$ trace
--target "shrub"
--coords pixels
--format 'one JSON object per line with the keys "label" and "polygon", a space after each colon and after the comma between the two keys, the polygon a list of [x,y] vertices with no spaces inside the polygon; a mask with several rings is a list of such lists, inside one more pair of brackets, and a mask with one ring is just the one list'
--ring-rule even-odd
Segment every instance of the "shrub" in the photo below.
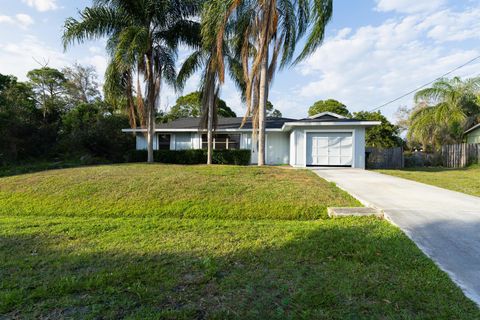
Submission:
{"label": "shrub", "polygon": [[[202,150],[158,150],[154,151],[154,159],[156,162],[172,164],[203,164],[207,162],[207,150]],[[212,159],[214,164],[250,165],[250,150],[214,150]],[[147,150],[132,150],[126,153],[126,162],[145,162],[147,158]]]}

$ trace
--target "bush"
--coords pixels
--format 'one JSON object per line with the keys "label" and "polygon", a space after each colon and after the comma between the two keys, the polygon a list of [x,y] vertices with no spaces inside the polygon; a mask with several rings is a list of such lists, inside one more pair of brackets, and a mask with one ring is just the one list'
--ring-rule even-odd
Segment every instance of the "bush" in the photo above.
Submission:
{"label": "bush", "polygon": [[[207,150],[194,150],[158,150],[154,151],[154,158],[155,162],[174,164],[205,164],[207,161]],[[250,150],[214,150],[212,159],[214,164],[249,165],[251,153]],[[145,162],[147,158],[147,150],[131,150],[126,155],[126,162]]]}

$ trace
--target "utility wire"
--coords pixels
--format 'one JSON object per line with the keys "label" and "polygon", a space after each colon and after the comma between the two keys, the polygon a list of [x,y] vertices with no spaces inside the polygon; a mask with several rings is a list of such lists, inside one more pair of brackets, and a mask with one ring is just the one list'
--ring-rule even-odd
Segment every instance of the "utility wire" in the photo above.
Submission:
{"label": "utility wire", "polygon": [[441,79],[462,68],[466,66],[479,59],[480,59],[480,56],[478,56],[461,65],[444,74],[429,82],[424,84],[423,85],[408,92],[404,94],[399,97],[385,103],[377,107],[370,110],[370,112],[372,112],[380,109],[407,96],[431,84],[436,81]]}

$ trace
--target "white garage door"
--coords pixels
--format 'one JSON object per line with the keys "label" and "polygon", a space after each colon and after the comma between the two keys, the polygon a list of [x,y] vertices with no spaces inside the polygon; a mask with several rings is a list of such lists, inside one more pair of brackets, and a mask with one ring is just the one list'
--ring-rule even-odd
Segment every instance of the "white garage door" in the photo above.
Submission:
{"label": "white garage door", "polygon": [[352,166],[353,160],[353,141],[351,133],[327,132],[329,133],[307,133],[307,165],[316,166]]}

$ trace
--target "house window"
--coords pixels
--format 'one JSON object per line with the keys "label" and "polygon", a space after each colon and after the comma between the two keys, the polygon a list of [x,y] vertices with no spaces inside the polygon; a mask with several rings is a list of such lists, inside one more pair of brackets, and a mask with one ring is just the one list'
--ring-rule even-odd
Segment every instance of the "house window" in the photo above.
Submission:
{"label": "house window", "polygon": [[[239,149],[240,147],[240,134],[215,134],[213,137],[213,149],[218,150],[223,150],[227,149],[232,150]],[[207,136],[207,134],[203,134],[202,137],[202,149],[207,149],[208,145]]]}
{"label": "house window", "polygon": [[169,134],[159,134],[158,137],[158,150],[170,150],[170,143],[171,135]]}

